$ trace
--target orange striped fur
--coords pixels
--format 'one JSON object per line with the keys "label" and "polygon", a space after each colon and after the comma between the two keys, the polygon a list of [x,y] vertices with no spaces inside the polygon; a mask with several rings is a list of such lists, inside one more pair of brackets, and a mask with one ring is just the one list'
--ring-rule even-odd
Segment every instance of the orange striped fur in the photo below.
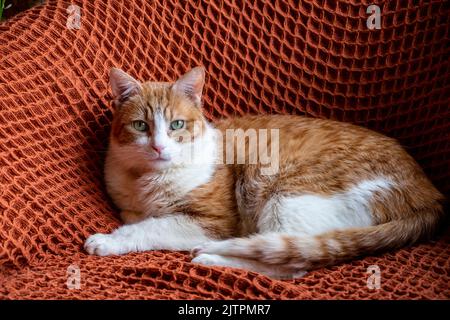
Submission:
{"label": "orange striped fur", "polygon": [[[201,112],[201,94],[204,82],[204,70],[196,67],[174,83],[141,83],[116,68],[111,73],[111,82],[116,106],[105,173],[108,192],[121,209],[125,225],[109,235],[93,235],[86,242],[86,250],[94,254],[105,255],[156,249],[193,250],[194,262],[212,265],[246,268],[275,277],[292,277],[308,270],[407,245],[433,235],[443,215],[443,197],[429,181],[419,166],[395,140],[369,130],[346,123],[297,116],[265,115],[225,119],[212,124],[207,122]],[[250,139],[244,139],[244,146],[231,145],[237,140],[210,138],[225,137],[229,129],[277,131],[277,170],[272,174],[262,174],[263,163],[248,163],[251,155],[247,153],[243,164],[237,164],[238,147],[250,150]],[[174,159],[190,145],[198,145],[195,156],[202,163],[176,162],[171,160],[153,160],[158,154],[152,153],[156,143],[168,143],[159,156]],[[265,152],[274,150],[273,137],[269,135],[267,141],[257,140]],[[145,132],[136,131],[132,124],[136,120],[144,121],[149,126]],[[171,130],[171,122],[184,120],[184,129]],[[227,150],[234,150],[233,163],[224,163]]]}

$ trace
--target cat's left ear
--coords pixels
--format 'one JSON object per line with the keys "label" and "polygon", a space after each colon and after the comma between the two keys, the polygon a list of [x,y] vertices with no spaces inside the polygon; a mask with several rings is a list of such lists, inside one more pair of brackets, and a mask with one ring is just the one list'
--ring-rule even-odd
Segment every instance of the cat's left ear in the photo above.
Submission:
{"label": "cat's left ear", "polygon": [[142,90],[142,87],[139,81],[138,81],[128,74],[120,69],[116,68],[111,68],[110,73],[110,84],[113,95],[114,101],[114,107],[118,108],[122,102],[126,100],[132,96],[140,94]]}
{"label": "cat's left ear", "polygon": [[182,94],[189,98],[199,107],[201,106],[201,102],[202,92],[204,86],[205,80],[205,70],[203,66],[199,66],[192,69],[186,73],[177,80],[172,87],[173,91],[179,94]]}

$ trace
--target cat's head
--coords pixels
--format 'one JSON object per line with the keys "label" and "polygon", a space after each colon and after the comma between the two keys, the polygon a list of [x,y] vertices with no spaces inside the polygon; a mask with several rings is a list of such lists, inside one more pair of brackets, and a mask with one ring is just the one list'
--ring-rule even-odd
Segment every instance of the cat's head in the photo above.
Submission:
{"label": "cat's head", "polygon": [[176,166],[181,166],[193,161],[193,146],[200,147],[206,133],[207,123],[202,114],[202,102],[201,98],[205,77],[204,67],[196,67],[185,74],[173,83],[165,82],[147,82],[141,83],[120,69],[112,68],[110,72],[110,83],[114,99],[114,115],[111,134],[110,144],[127,166],[140,168],[144,167],[155,170],[162,170]]}

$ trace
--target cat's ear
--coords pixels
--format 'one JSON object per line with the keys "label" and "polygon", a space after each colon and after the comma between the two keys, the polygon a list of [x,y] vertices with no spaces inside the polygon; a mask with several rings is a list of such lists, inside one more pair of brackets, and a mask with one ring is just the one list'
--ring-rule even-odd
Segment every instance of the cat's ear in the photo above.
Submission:
{"label": "cat's ear", "polygon": [[205,71],[204,67],[200,66],[192,69],[179,78],[174,84],[171,89],[176,93],[185,95],[189,98],[199,107],[201,106],[201,102],[202,92],[205,81]]}
{"label": "cat's ear", "polygon": [[110,84],[115,102],[115,108],[119,104],[124,101],[130,97],[141,93],[142,88],[140,82],[135,79],[120,69],[116,68],[111,68],[110,73]]}

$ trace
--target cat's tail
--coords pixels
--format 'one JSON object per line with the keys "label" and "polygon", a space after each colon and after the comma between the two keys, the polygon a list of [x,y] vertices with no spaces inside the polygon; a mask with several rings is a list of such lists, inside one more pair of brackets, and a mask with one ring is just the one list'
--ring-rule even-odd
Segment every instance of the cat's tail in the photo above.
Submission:
{"label": "cat's tail", "polygon": [[273,265],[280,265],[304,271],[337,263],[369,254],[374,254],[381,251],[398,248],[431,236],[437,228],[442,214],[442,208],[438,208],[419,212],[412,217],[396,220],[373,226],[332,231],[314,236],[300,236],[275,233],[256,235],[246,238],[238,238],[206,244],[197,248],[195,254],[207,253],[251,259]]}

